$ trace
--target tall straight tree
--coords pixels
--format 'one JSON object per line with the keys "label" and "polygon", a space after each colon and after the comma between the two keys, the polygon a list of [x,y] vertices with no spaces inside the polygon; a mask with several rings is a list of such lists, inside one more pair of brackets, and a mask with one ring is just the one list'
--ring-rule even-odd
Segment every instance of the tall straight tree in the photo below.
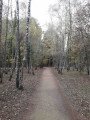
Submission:
{"label": "tall straight tree", "polygon": [[2,0],[0,0],[0,80],[1,78],[0,83],[2,83],[2,77],[1,68],[2,64],[1,53],[1,38],[2,26]]}
{"label": "tall straight tree", "polygon": [[70,70],[70,65],[71,59],[70,55],[71,53],[71,45],[72,33],[72,19],[71,6],[71,1],[69,0],[69,27],[68,40],[68,66],[67,70]]}
{"label": "tall straight tree", "polygon": [[[22,83],[23,79],[23,71],[24,63],[26,63],[26,65],[28,61],[27,60],[27,56],[30,49],[29,45],[30,47],[30,42],[28,40],[29,27],[30,19],[30,12],[31,4],[31,0],[29,0],[28,5],[28,14],[27,18],[26,31],[26,40],[24,44],[24,54],[23,58],[22,67],[20,71],[21,72],[20,77],[20,84],[19,88],[22,89],[23,87]],[[29,71],[29,67],[30,68],[28,63],[28,71]],[[30,54],[29,53],[29,55],[30,55]],[[30,56],[29,57],[30,59]],[[30,60],[29,59],[29,61],[30,61]]]}
{"label": "tall straight tree", "polygon": [[19,4],[18,0],[16,0],[17,14],[17,49],[16,47],[17,51],[16,62],[16,87],[19,88],[19,79],[20,65],[20,43],[19,34],[20,36],[19,29]]}
{"label": "tall straight tree", "polygon": [[[11,27],[12,31],[12,32],[11,45],[12,43],[11,47],[12,45],[12,58],[11,69],[9,81],[11,81],[13,75],[14,69],[15,71],[15,67],[16,55],[16,48],[15,51],[15,56],[14,53],[14,42],[13,42],[16,28],[16,10],[15,12],[14,21],[12,21],[12,29]],[[11,10],[11,20],[12,18],[12,8]],[[12,3],[12,0],[11,1]],[[11,5],[12,7],[12,4]]]}
{"label": "tall straight tree", "polygon": [[[27,18],[26,31],[26,36],[25,49],[25,53],[24,51],[25,55],[25,57],[24,55],[26,62],[27,60],[28,49],[28,45],[30,42],[28,40],[29,29],[30,17],[30,12],[31,4],[31,0],[29,0],[28,5],[28,14]],[[29,66],[28,64],[28,68],[29,70]]]}
{"label": "tall straight tree", "polygon": [[6,27],[5,40],[5,45],[4,58],[4,67],[6,71],[6,58],[7,54],[6,56],[6,50],[7,40],[8,28],[8,22],[9,10],[9,4],[10,0],[8,0],[8,9],[6,15]]}

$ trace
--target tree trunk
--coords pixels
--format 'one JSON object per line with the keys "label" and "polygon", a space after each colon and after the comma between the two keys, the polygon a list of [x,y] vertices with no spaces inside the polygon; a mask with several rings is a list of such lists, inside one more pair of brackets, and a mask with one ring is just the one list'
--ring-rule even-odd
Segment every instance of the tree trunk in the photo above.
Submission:
{"label": "tree trunk", "polygon": [[[15,52],[15,57],[14,54],[14,48],[13,37],[15,33],[16,23],[16,11],[15,14],[14,22],[12,22],[12,61],[11,68],[9,81],[11,81],[13,75],[14,69],[15,71],[15,67],[16,55],[16,49]],[[11,13],[11,19],[12,17],[12,11]],[[12,2],[12,1],[11,0],[11,2]]]}
{"label": "tree trunk", "polygon": [[[26,61],[27,61],[27,57],[28,49],[28,39],[29,29],[30,17],[30,12],[31,4],[31,0],[29,0],[28,7],[28,14],[26,27],[26,35],[25,48],[24,56]],[[29,70],[29,65],[27,66],[28,68]]]}
{"label": "tree trunk", "polygon": [[16,87],[19,88],[19,79],[20,65],[20,45],[19,32],[19,5],[18,0],[16,1],[17,11],[17,50],[16,63]]}
{"label": "tree trunk", "polygon": [[2,0],[0,0],[0,83],[2,83],[2,76],[3,76],[1,71],[2,63],[2,59],[1,54],[2,56],[1,47],[1,39],[2,27]]}
{"label": "tree trunk", "polygon": [[88,75],[90,75],[90,65],[86,67],[88,68],[87,69]]}
{"label": "tree trunk", "polygon": [[6,59],[7,55],[6,50],[7,40],[8,28],[8,22],[9,10],[9,0],[8,1],[8,8],[6,16],[6,30],[5,39],[5,43],[4,47],[5,45],[4,58],[4,67],[5,73],[7,73],[6,68]]}
{"label": "tree trunk", "polygon": [[[28,14],[26,28],[26,40],[24,46],[25,44],[24,49],[24,54],[22,63],[22,67],[20,71],[21,72],[20,77],[20,89],[24,88],[23,87],[22,83],[23,79],[23,69],[25,62],[27,65],[28,60],[27,62],[27,55],[29,51],[28,48],[28,43],[29,45],[28,38],[29,29],[30,17],[30,12],[31,4],[31,0],[29,0],[28,7]],[[28,73],[29,71],[29,67],[30,69],[29,63],[27,67],[28,67]]]}
{"label": "tree trunk", "polygon": [[12,58],[12,62],[10,75],[9,81],[11,81],[13,74],[13,73],[15,69],[15,64],[16,58],[16,54],[15,52],[14,61]]}

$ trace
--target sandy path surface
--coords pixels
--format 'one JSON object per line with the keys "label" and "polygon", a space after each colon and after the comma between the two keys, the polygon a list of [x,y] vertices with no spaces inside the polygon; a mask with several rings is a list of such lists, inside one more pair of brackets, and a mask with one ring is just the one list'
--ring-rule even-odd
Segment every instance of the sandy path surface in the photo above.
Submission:
{"label": "sandy path surface", "polygon": [[36,94],[35,92],[34,98],[32,102],[32,104],[36,105],[35,106],[30,113],[29,115],[29,111],[26,119],[25,117],[25,120],[73,120],[69,112],[66,107],[64,102],[60,93],[60,91],[56,83],[55,77],[51,71],[51,69],[49,68],[44,68],[44,69],[41,76],[41,80],[38,88],[37,89]]}

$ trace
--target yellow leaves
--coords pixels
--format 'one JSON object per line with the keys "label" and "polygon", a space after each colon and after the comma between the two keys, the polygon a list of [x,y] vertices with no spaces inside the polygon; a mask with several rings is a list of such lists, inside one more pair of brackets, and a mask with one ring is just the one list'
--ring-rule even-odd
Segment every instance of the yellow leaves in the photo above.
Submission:
{"label": "yellow leaves", "polygon": [[49,42],[46,40],[44,40],[45,45],[49,48],[51,48],[51,46],[50,42]]}
{"label": "yellow leaves", "polygon": [[45,66],[48,62],[48,59],[46,57],[43,61],[43,63]]}
{"label": "yellow leaves", "polygon": [[23,52],[19,55],[23,56]]}
{"label": "yellow leaves", "polygon": [[20,46],[20,50],[23,51],[24,49],[24,47],[22,46]]}
{"label": "yellow leaves", "polygon": [[11,58],[10,58],[6,60],[7,64],[8,62],[11,63],[15,60]]}
{"label": "yellow leaves", "polygon": [[38,44],[36,43],[39,42],[41,38],[42,34],[42,30],[37,22],[33,17],[31,20],[30,29],[31,27],[30,34],[30,41],[32,42],[32,46],[34,44]]}

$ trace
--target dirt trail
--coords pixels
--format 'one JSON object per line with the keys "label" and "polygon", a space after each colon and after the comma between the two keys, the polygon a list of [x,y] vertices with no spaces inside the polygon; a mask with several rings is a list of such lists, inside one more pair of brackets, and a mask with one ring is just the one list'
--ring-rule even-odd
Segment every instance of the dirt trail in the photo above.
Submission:
{"label": "dirt trail", "polygon": [[56,83],[55,78],[50,68],[44,68],[43,73],[42,71],[41,79],[39,87],[38,87],[33,99],[32,104],[34,104],[34,109],[32,109],[32,110],[29,114],[29,110],[27,116],[27,117],[24,118],[24,120],[73,120],[71,116],[66,107],[61,95],[58,87]]}

